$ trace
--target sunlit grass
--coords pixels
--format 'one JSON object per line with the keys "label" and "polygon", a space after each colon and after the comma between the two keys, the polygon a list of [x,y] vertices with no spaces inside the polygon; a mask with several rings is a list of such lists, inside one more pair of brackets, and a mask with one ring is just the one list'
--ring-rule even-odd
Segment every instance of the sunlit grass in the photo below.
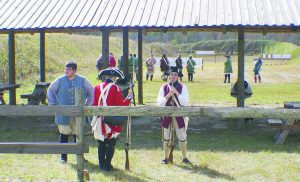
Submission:
{"label": "sunlit grass", "polygon": [[[181,163],[181,153],[178,147],[178,141],[175,142],[176,147],[174,153],[174,165],[164,165],[160,164],[163,154],[161,143],[161,134],[158,118],[140,118],[133,118],[132,140],[129,152],[130,162],[130,172],[124,170],[125,158],[124,145],[125,139],[125,133],[122,133],[117,143],[115,154],[112,163],[115,169],[113,172],[107,172],[99,171],[97,155],[97,144],[91,136],[87,136],[87,141],[89,144],[89,153],[85,154],[85,157],[88,161],[84,168],[88,169],[92,181],[183,181],[258,181],[296,181],[300,180],[300,158],[299,135],[295,133],[290,135],[284,145],[274,145],[273,140],[273,131],[268,129],[258,120],[250,123],[244,128],[237,128],[234,120],[224,120],[216,118],[210,121],[203,118],[200,120],[196,118],[192,118],[188,132],[188,155],[193,164],[190,166]],[[68,163],[65,165],[59,163],[59,155],[19,154],[0,154],[0,180],[15,179],[19,179],[29,181],[72,181],[76,180],[76,159],[75,155],[68,155]],[[13,118],[9,120],[5,119],[2,123],[1,133],[8,133],[0,136],[0,141],[57,141],[58,134],[51,118],[46,118],[38,120],[26,119],[23,122],[24,126],[13,127],[18,122]],[[30,125],[34,126],[33,123],[41,123],[29,131]],[[225,128],[217,128],[218,123],[227,127]],[[13,137],[7,134],[12,133]],[[202,129],[197,131],[193,129]]]}

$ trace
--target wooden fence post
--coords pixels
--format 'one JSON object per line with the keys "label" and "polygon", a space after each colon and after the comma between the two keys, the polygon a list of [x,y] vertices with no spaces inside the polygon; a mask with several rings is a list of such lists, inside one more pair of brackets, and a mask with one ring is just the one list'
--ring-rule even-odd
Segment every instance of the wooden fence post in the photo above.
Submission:
{"label": "wooden fence post", "polygon": [[[77,144],[82,146],[84,145],[83,124],[83,115],[80,116],[75,118],[76,122],[76,142]],[[77,154],[77,177],[78,181],[83,182],[83,169],[84,157],[84,153],[79,153],[81,154]],[[79,88],[76,88],[75,91],[75,105],[78,106],[83,106],[83,90]]]}

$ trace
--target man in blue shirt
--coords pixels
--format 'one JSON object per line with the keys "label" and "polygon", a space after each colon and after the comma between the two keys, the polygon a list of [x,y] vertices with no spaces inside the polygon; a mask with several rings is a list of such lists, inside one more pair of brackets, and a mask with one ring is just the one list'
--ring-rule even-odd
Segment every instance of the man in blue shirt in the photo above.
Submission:
{"label": "man in blue shirt", "polygon": [[[48,89],[48,94],[47,92],[48,100],[50,105],[75,105],[75,88],[80,88],[83,90],[85,101],[85,105],[91,105],[93,101],[93,87],[89,81],[84,77],[76,74],[77,68],[77,63],[71,61],[66,64],[65,68],[64,75],[59,77],[54,81],[51,84]],[[68,136],[72,134],[76,143],[76,123],[74,117],[66,116],[56,116],[55,121],[58,127],[60,134],[59,143],[68,143]],[[61,163],[67,163],[67,154],[61,154]]]}

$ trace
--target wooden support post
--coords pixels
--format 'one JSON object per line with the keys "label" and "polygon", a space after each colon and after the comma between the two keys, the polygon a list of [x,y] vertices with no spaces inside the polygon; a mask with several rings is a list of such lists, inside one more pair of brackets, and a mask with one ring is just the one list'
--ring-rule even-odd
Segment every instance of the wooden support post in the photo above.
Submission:
{"label": "wooden support post", "polygon": [[123,66],[124,64],[123,72],[125,76],[128,76],[129,74],[128,66],[129,48],[129,41],[128,30],[129,29],[125,28],[123,30],[123,63],[124,61]]}
{"label": "wooden support post", "polygon": [[45,76],[45,34],[44,30],[41,30],[40,33],[40,80],[41,82],[45,82],[46,81]]}
{"label": "wooden support post", "polygon": [[109,57],[109,29],[105,28],[102,31],[102,57],[104,68],[107,68],[108,67]]}
{"label": "wooden support post", "polygon": [[[9,53],[8,51],[9,67],[9,84],[13,84],[17,83],[15,81],[15,33],[12,31],[9,32],[8,44],[9,48],[8,46]],[[10,89],[9,92],[9,104],[12,105],[16,105],[16,89]]]}
{"label": "wooden support post", "polygon": [[138,104],[143,104],[143,84],[142,86],[143,80],[143,60],[142,62],[143,58],[142,53],[143,46],[142,42],[143,44],[143,38],[142,29],[139,29],[138,32]]}
{"label": "wooden support post", "polygon": [[[84,142],[83,127],[84,129],[83,122],[83,116],[79,116],[75,118],[76,122],[76,143],[79,145],[84,146]],[[84,157],[84,153],[80,153],[82,154],[77,154],[77,175],[78,181],[82,182],[84,177],[83,175]],[[78,106],[82,106],[83,104],[83,90],[79,88],[76,88],[75,93],[75,105]]]}
{"label": "wooden support post", "polygon": [[245,66],[244,59],[244,30],[243,28],[239,28],[238,31],[238,92],[237,103],[237,107],[244,107],[244,64]]}
{"label": "wooden support post", "polygon": [[[237,107],[244,107],[244,30],[243,28],[239,28],[238,31],[238,82],[238,88],[237,103]],[[245,125],[245,120],[243,119],[238,119],[238,127],[241,129],[243,129]]]}

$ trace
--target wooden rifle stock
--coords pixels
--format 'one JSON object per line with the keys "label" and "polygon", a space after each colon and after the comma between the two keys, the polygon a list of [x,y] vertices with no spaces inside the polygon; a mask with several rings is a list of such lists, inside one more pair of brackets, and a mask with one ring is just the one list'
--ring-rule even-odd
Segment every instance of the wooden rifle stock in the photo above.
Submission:
{"label": "wooden rifle stock", "polygon": [[125,166],[125,170],[129,170],[128,171],[130,170],[129,165],[129,143],[125,143],[125,151],[126,157]]}
{"label": "wooden rifle stock", "polygon": [[[170,124],[171,126],[170,125],[171,129],[171,141],[170,152],[168,160],[172,165],[173,163],[173,152],[175,147],[174,144],[174,123],[172,122],[175,122],[175,118],[176,117],[172,116],[172,120]],[[174,106],[174,96],[172,96],[172,98],[171,105]],[[172,86],[173,88],[173,84],[172,82]]]}
{"label": "wooden rifle stock", "polygon": [[172,129],[171,127],[172,131],[171,144],[170,149],[171,147],[169,156],[168,160],[172,165],[173,163],[173,152],[175,147],[174,144],[174,130],[173,121],[174,117],[173,116],[171,125]]}

